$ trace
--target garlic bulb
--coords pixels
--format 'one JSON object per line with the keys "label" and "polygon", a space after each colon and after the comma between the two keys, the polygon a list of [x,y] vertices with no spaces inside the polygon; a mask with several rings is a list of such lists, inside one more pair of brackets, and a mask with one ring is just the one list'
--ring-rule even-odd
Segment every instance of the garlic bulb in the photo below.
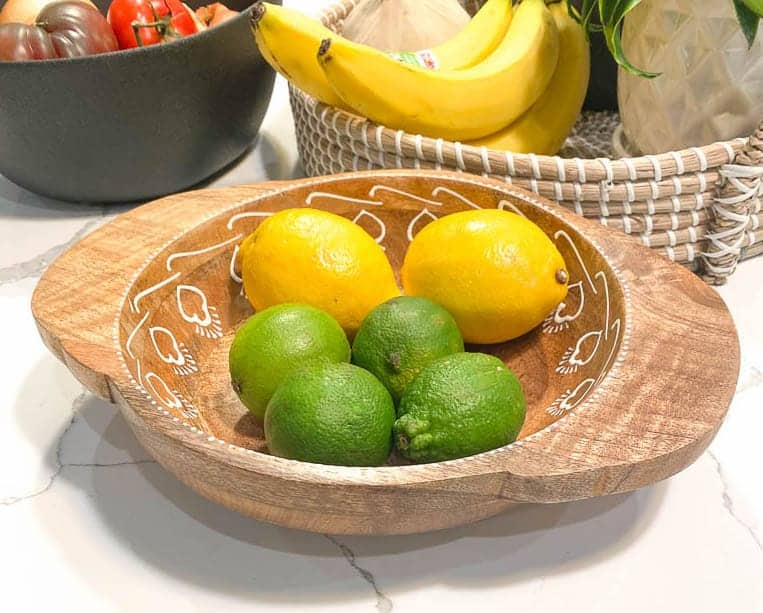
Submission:
{"label": "garlic bulb", "polygon": [[437,46],[457,34],[469,22],[470,17],[457,0],[362,0],[351,12],[344,22],[342,35],[353,41],[375,47],[384,51],[416,51]]}

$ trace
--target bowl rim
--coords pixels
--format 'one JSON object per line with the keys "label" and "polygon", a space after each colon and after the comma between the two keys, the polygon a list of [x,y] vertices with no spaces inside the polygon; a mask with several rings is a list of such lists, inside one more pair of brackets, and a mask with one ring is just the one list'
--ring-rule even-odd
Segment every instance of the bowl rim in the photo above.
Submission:
{"label": "bowl rim", "polygon": [[[196,441],[212,443],[212,447],[222,451],[222,459],[235,463],[243,468],[279,475],[286,470],[312,481],[330,474],[331,481],[384,485],[389,483],[389,477],[394,476],[409,483],[431,480],[432,469],[437,468],[449,471],[443,478],[476,470],[483,471],[485,464],[499,464],[531,443],[542,443],[575,420],[595,403],[608,396],[610,384],[615,378],[628,353],[631,333],[631,301],[629,284],[619,267],[607,254],[593,237],[581,234],[581,239],[589,243],[602,258],[617,280],[624,298],[624,313],[623,332],[617,352],[612,356],[606,374],[596,383],[589,396],[577,406],[547,426],[508,445],[463,458],[433,463],[396,466],[356,467],[325,465],[283,458],[241,447],[216,437],[185,422],[175,422],[170,413],[158,405],[144,389],[135,381],[126,364],[118,334],[122,311],[137,280],[156,257],[189,232],[245,207],[251,207],[261,201],[312,185],[325,185],[349,180],[345,174],[301,181],[242,201],[233,202],[223,210],[215,210],[192,228],[185,229],[153,251],[136,270],[126,287],[114,323],[114,343],[125,377],[145,401],[137,404],[132,399],[133,409],[143,417],[146,410],[157,411],[168,421],[171,427],[167,434],[185,439],[189,432]],[[459,175],[448,179],[475,185],[485,186],[538,207],[567,226],[570,222],[548,203],[529,193],[507,185],[497,185],[469,175]],[[420,171],[415,176],[424,179],[443,179],[443,173]],[[377,177],[400,177],[400,171],[370,171]]]}

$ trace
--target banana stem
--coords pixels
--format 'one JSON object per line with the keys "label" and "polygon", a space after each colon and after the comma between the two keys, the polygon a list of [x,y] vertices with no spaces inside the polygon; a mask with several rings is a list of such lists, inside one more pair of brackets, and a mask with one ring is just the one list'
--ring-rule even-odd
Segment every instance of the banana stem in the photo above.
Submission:
{"label": "banana stem", "polygon": [[262,1],[255,3],[252,9],[252,14],[250,19],[251,25],[256,26],[261,20],[265,16],[266,8]]}
{"label": "banana stem", "polygon": [[317,55],[319,59],[320,58],[326,55],[330,49],[331,43],[331,39],[322,39]]}

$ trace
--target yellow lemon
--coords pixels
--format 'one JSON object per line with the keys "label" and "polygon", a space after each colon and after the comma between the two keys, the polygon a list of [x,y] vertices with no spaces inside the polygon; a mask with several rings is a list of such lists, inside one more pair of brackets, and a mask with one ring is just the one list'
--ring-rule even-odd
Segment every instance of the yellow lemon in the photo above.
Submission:
{"label": "yellow lemon", "polygon": [[281,211],[266,219],[241,245],[241,268],[246,296],[256,311],[278,304],[287,303],[305,303],[326,311],[335,318],[349,335],[353,335],[368,312],[378,305],[399,294],[392,269],[384,252],[369,234],[346,218],[316,209],[300,208]]}
{"label": "yellow lemon", "polygon": [[568,276],[563,258],[552,242],[539,227],[522,216],[502,210],[484,209],[451,214],[431,223],[421,230],[409,246],[402,269],[404,291],[410,295],[423,296],[441,305],[455,318],[465,341],[473,343],[498,343],[521,336],[539,324],[566,297]]}

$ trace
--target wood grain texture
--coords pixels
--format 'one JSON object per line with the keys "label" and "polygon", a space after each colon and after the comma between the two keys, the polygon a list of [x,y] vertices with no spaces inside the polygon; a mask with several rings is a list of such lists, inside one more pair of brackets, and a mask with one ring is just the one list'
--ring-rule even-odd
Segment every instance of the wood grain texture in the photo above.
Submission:
{"label": "wood grain texture", "polygon": [[[537,197],[495,181],[453,173],[386,171],[186,193],[161,200],[124,214],[87,237],[54,262],[39,283],[33,299],[33,312],[45,343],[89,389],[116,402],[140,440],[159,462],[202,495],[248,515],[287,526],[322,532],[380,534],[417,532],[454,526],[487,517],[518,503],[564,501],[631,490],[667,477],[686,467],[706,448],[720,426],[734,392],[739,366],[738,343],[731,317],[717,294],[686,270],[668,262],[627,237],[563,211]],[[572,288],[562,315],[580,312],[564,326],[553,323],[509,344],[483,348],[503,358],[519,375],[528,394],[529,414],[518,445],[447,463],[359,468],[320,466],[267,456],[260,427],[250,419],[228,387],[225,353],[234,329],[251,311],[228,269],[235,244],[270,212],[307,203],[353,218],[381,241],[395,269],[401,264],[409,231],[415,233],[432,218],[471,206],[515,208],[537,223],[560,244],[573,281],[585,289],[585,306]],[[584,400],[576,404],[567,391],[581,381]],[[166,360],[174,352],[189,359]]]}
{"label": "wood grain texture", "polygon": [[89,390],[105,399],[111,399],[106,379],[119,376],[120,368],[114,349],[112,330],[125,288],[135,270],[145,263],[146,258],[159,247],[208,215],[216,206],[224,207],[237,197],[254,197],[276,187],[278,183],[270,183],[265,186],[244,187],[238,196],[226,189],[197,192],[198,198],[189,200],[187,194],[174,195],[149,203],[122,215],[89,235],[51,263],[36,289],[32,303],[32,310],[43,340],[52,353],[65,363]]}

